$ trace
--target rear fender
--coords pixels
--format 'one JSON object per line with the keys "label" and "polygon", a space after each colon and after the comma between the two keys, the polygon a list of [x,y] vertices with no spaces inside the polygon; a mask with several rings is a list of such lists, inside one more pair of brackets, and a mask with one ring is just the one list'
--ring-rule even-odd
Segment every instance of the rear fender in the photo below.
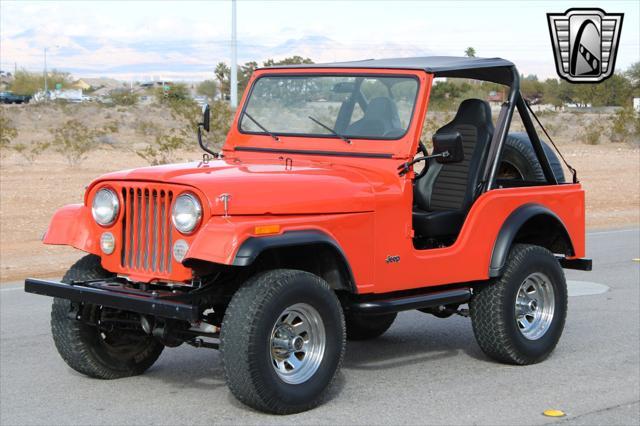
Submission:
{"label": "rear fender", "polygon": [[95,223],[91,217],[90,209],[82,204],[71,204],[63,207],[57,210],[51,220],[43,239],[43,244],[58,245],[67,245],[86,252],[96,254],[100,254],[99,247],[99,242],[95,235],[99,235],[95,230]]}
{"label": "rear fender", "polygon": [[[529,221],[537,220],[540,223],[549,225],[549,229],[546,229],[547,233],[539,236],[540,242],[534,242],[555,252],[562,251],[562,254],[570,258],[575,256],[576,252],[573,242],[565,225],[559,217],[552,211],[546,207],[538,204],[525,204],[514,211],[507,217],[496,239],[493,249],[489,271],[489,277],[496,277],[501,275],[505,266],[510,249],[518,237],[522,235],[521,232]],[[553,240],[559,243],[552,247]],[[538,229],[538,233],[542,233],[546,230]],[[549,235],[548,232],[552,232],[556,235]]]}

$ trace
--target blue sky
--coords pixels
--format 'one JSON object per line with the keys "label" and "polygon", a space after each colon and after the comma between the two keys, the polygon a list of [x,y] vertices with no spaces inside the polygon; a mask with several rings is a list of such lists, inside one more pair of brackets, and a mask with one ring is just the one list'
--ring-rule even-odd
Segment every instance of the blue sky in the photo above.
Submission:
{"label": "blue sky", "polygon": [[[599,7],[608,12],[625,12],[616,69],[623,69],[640,59],[640,1],[564,2],[560,1],[248,1],[238,0],[239,62],[300,54],[321,62],[379,57],[430,55],[461,55],[467,46],[473,46],[481,57],[499,56],[512,60],[524,74],[534,73],[544,78],[556,76],[546,20],[546,12],[562,12],[571,7]],[[173,1],[151,2],[97,1],[51,1],[41,2],[0,0],[0,68],[11,71],[17,65],[33,71],[42,69],[42,48],[49,47],[48,61],[50,66],[82,76],[108,76],[126,79],[144,79],[161,76],[182,79],[210,78],[216,62],[229,60],[231,1]]]}

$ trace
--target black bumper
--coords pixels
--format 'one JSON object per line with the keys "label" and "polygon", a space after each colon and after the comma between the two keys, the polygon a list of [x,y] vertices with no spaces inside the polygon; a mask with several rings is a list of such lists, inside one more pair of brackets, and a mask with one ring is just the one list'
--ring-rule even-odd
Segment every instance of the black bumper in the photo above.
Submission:
{"label": "black bumper", "polygon": [[193,322],[199,319],[199,311],[197,306],[187,303],[169,300],[146,291],[127,288],[118,282],[98,281],[71,284],[55,281],[27,278],[25,282],[25,292],[65,299],[75,302],[92,304],[144,314]]}

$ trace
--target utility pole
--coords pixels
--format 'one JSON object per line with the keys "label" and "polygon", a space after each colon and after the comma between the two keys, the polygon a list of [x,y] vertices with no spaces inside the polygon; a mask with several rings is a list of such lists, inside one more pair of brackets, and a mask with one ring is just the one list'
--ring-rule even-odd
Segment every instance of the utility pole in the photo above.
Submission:
{"label": "utility pole", "polygon": [[231,108],[236,108],[238,103],[237,92],[237,45],[236,22],[236,0],[231,0],[232,4],[232,12],[231,35],[231,61],[230,92],[230,96]]}
{"label": "utility pole", "polygon": [[44,84],[45,100],[47,97],[48,90],[47,71],[47,47],[45,47],[44,50]]}

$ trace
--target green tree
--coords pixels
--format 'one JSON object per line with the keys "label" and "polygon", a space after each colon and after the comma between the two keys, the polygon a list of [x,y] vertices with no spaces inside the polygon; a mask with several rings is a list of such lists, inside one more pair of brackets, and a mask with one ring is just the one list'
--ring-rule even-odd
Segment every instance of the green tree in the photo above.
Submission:
{"label": "green tree", "polygon": [[[21,70],[16,72],[10,86],[10,90],[16,94],[27,95],[32,95],[40,91],[44,90],[44,77],[42,73],[33,73],[25,70]],[[70,85],[70,74],[53,70],[48,73],[47,82],[49,90],[55,89],[57,84],[61,84],[63,89]]]}
{"label": "green tree", "polygon": [[556,79],[551,78],[546,80],[543,84],[543,93],[542,102],[548,104],[552,104],[556,108],[561,108],[564,103],[560,96],[559,89],[560,82]]}
{"label": "green tree", "polygon": [[243,93],[253,72],[258,68],[257,62],[253,61],[244,64],[243,66],[239,67],[238,84],[238,92],[240,96]]}
{"label": "green tree", "polygon": [[636,97],[640,96],[640,62],[636,62],[629,67],[625,74],[628,79],[633,91],[633,96]]}
{"label": "green tree", "polygon": [[293,55],[295,56],[285,58],[276,62],[274,59],[269,59],[263,62],[263,66],[266,67],[285,65],[313,64],[315,62],[309,58],[304,58],[298,55]]}
{"label": "green tree", "polygon": [[476,57],[476,50],[472,47],[468,47],[465,51],[465,56],[470,57]]}
{"label": "green tree", "polygon": [[129,106],[136,105],[139,100],[139,95],[128,90],[117,89],[110,91],[109,95],[114,105],[121,106]]}
{"label": "green tree", "polygon": [[157,88],[155,93],[156,97],[160,102],[164,102],[185,101],[191,100],[190,92],[188,86],[183,83],[172,83],[170,84],[165,84],[165,86]]}
{"label": "green tree", "polygon": [[204,80],[197,85],[196,90],[197,93],[202,96],[205,96],[211,99],[214,99],[217,92],[217,83],[213,80]]}
{"label": "green tree", "polygon": [[525,77],[522,75],[520,83],[520,90],[525,99],[532,101],[536,101],[542,99],[544,94],[544,84],[539,81],[536,75],[529,75]]}
{"label": "green tree", "polygon": [[222,98],[225,99],[229,96],[230,92],[230,75],[231,71],[229,67],[225,63],[221,62],[217,64],[214,72],[216,77],[218,81],[219,88]]}

